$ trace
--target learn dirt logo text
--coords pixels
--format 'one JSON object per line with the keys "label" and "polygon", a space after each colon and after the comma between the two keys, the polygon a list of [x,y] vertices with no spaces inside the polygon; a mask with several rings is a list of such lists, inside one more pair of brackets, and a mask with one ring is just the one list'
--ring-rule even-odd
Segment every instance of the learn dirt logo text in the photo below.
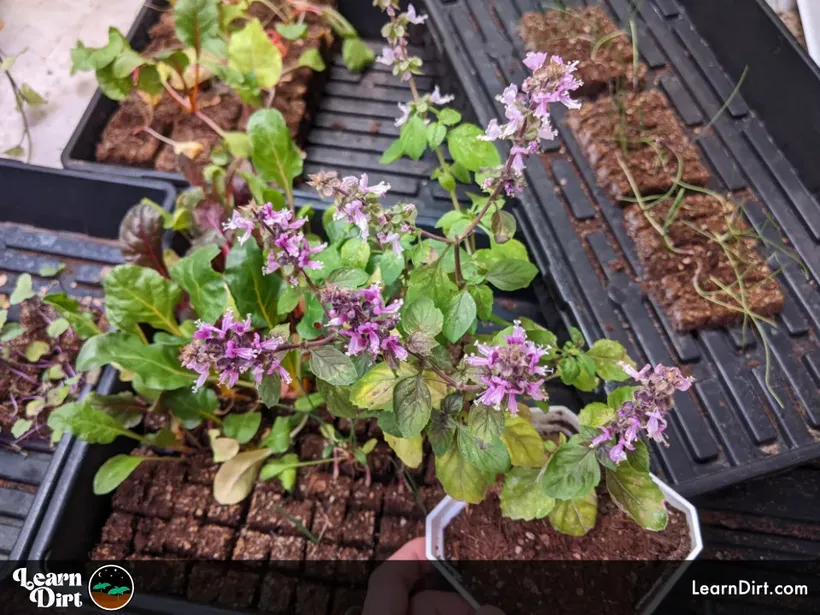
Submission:
{"label": "learn dirt logo text", "polygon": [[128,571],[118,565],[110,564],[101,567],[94,572],[89,580],[88,589],[92,602],[101,609],[108,611],[114,611],[122,609],[130,602],[134,592],[134,584],[133,579]]}
{"label": "learn dirt logo text", "polygon": [[[19,568],[14,571],[13,578],[22,588],[29,591],[29,600],[39,608],[55,608],[78,607],[82,606],[81,592],[79,590],[82,586],[82,578],[80,573],[36,573],[29,578],[27,568]],[[72,591],[72,588],[78,588],[79,591]]]}

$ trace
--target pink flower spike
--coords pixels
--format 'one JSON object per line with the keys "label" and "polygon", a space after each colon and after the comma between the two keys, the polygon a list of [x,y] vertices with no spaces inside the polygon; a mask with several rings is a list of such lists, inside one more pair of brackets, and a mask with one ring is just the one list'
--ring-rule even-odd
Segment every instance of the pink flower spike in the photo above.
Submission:
{"label": "pink flower spike", "polygon": [[532,72],[539,70],[543,66],[547,59],[547,54],[540,52],[529,52],[523,62]]}

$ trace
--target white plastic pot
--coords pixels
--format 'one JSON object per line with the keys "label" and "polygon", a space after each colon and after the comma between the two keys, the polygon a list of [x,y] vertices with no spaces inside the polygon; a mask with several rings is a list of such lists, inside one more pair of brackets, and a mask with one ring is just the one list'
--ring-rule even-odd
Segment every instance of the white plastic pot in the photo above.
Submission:
{"label": "white plastic pot", "polygon": [[[691,548],[686,557],[672,574],[659,579],[642,599],[636,607],[636,614],[649,615],[655,611],[662,601],[691,563],[702,552],[703,544],[697,511],[693,505],[654,475],[651,476],[662,491],[669,506],[683,513],[686,517],[691,539]],[[466,508],[467,504],[447,496],[426,517],[426,557],[470,605],[475,610],[481,606],[463,585],[459,573],[446,561],[445,536],[445,528]],[[579,428],[577,416],[566,407],[551,407],[549,414],[553,420],[538,416],[539,410],[533,410],[533,424],[544,434],[565,431],[559,427],[566,424],[572,426],[572,431],[577,432]]]}

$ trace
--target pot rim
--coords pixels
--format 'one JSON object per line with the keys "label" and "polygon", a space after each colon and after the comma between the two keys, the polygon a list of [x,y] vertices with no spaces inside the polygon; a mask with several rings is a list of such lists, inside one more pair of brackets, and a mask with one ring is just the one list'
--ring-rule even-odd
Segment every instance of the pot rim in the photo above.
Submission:
{"label": "pot rim", "polygon": [[[473,608],[477,610],[481,606],[463,585],[459,574],[446,559],[444,533],[446,528],[468,505],[464,502],[456,500],[449,496],[445,497],[428,515],[425,524],[425,551],[426,557],[469,604]],[[703,540],[697,510],[692,504],[655,475],[650,473],[652,478],[662,491],[668,504],[685,515],[689,529],[691,544],[691,548],[674,573],[667,577],[660,577],[647,594],[648,602],[638,604],[639,612],[645,614],[652,613],[692,562],[703,550]],[[577,431],[579,425],[576,414],[564,406],[551,406],[550,412],[560,413],[562,421],[569,419]],[[534,412],[542,412],[537,409],[530,409]]]}

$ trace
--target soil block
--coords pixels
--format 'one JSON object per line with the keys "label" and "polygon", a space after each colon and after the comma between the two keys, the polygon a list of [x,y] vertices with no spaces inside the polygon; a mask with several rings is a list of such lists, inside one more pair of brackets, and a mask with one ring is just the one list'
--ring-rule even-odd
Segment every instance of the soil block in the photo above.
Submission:
{"label": "soil block", "polygon": [[[561,57],[568,61],[579,61],[577,73],[584,85],[576,92],[580,96],[593,96],[617,86],[622,86],[633,81],[633,44],[626,32],[617,35],[620,30],[599,5],[570,12],[553,10],[545,13],[526,13],[521,17],[520,34],[525,43],[527,50],[535,52],[547,52]],[[638,83],[643,83],[647,73],[646,64],[638,62]]]}
{"label": "soil block", "polygon": [[593,169],[598,183],[616,200],[636,196],[620,162],[627,167],[638,190],[642,197],[663,194],[672,189],[679,170],[682,166],[681,180],[691,185],[704,186],[711,176],[664,96],[657,90],[636,93],[630,92],[604,97],[595,102],[587,102],[581,109],[570,111],[567,120]]}

